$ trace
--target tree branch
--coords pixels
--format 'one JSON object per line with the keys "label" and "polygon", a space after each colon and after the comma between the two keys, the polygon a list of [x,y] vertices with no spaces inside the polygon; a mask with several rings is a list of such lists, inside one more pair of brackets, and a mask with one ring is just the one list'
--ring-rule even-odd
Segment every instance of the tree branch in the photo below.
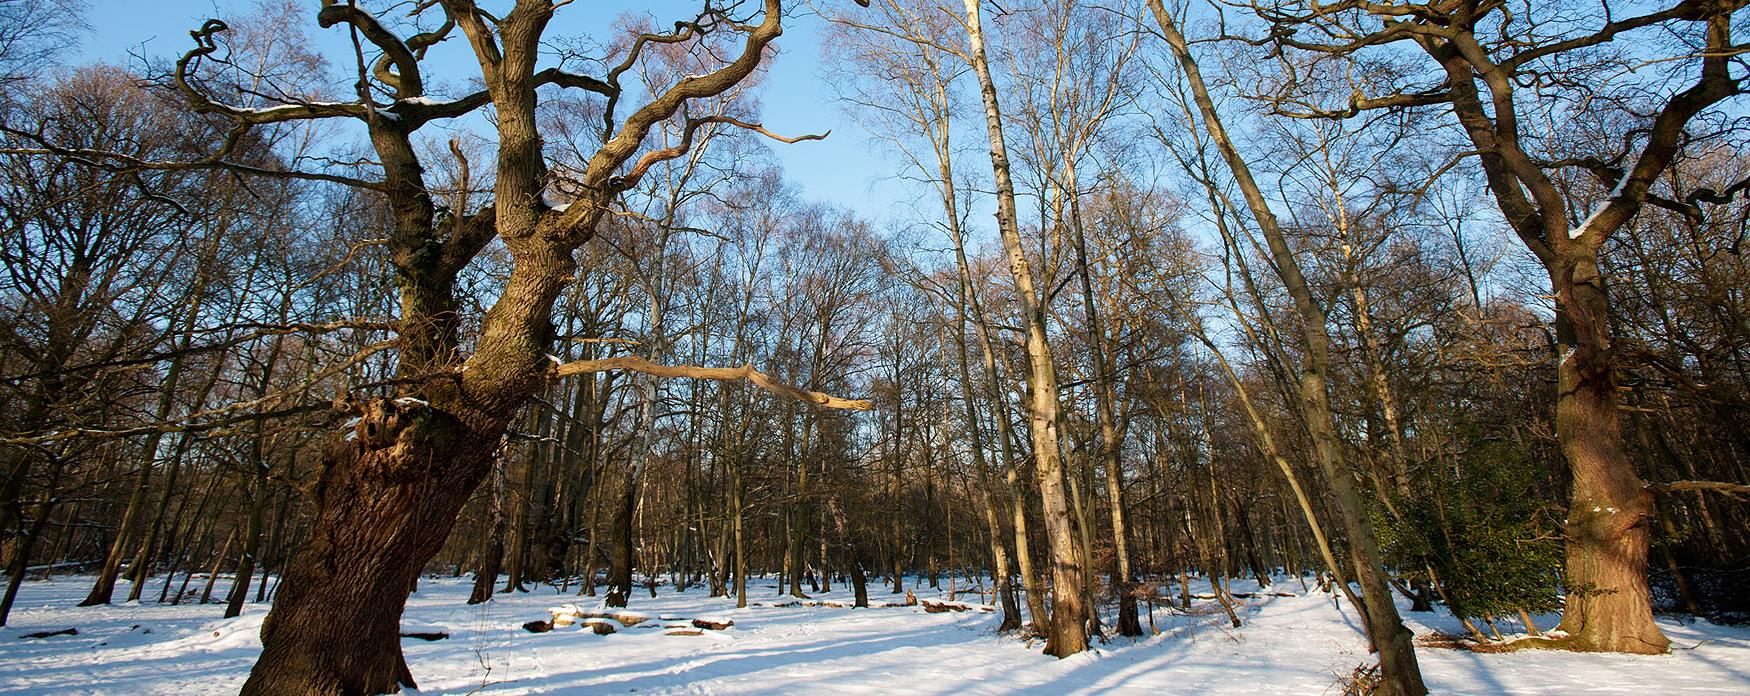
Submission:
{"label": "tree branch", "polygon": [[651,151],[642,156],[626,175],[617,179],[613,187],[618,190],[633,188],[652,165],[683,156],[691,149],[696,129],[708,124],[722,124],[731,125],[756,132],[778,141],[789,144],[812,140],[823,140],[831,133],[809,134],[792,137],[781,136],[768,130],[759,124],[746,122],[733,117],[720,115],[687,120],[679,143],[673,146]]}
{"label": "tree branch", "polygon": [[1750,495],[1750,485],[1711,481],[1685,480],[1664,483],[1650,482],[1646,484],[1647,488],[1662,493],[1668,493],[1680,491],[1706,491],[1719,493],[1733,498],[1742,499]]}
{"label": "tree branch", "polygon": [[738,367],[702,367],[682,365],[664,365],[653,363],[639,356],[623,356],[603,359],[575,361],[556,365],[552,373],[555,379],[573,375],[619,370],[628,370],[659,377],[705,379],[727,382],[745,380],[762,389],[783,397],[815,404],[827,408],[863,411],[872,408],[872,401],[845,399],[818,392],[805,390],[780,383],[749,365]]}

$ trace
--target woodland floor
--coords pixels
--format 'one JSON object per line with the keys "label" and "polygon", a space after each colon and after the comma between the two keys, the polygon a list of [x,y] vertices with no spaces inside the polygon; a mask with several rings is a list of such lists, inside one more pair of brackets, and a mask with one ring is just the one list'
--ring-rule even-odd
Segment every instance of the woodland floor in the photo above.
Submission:
{"label": "woodland floor", "polygon": [[[1336,694],[1339,677],[1369,659],[1351,611],[1336,609],[1326,594],[1304,594],[1297,579],[1280,580],[1272,589],[1297,594],[1243,599],[1244,628],[1233,630],[1211,600],[1198,600],[1189,613],[1157,608],[1153,623],[1162,633],[1137,640],[1113,639],[1085,654],[1059,661],[1041,654],[1041,645],[995,634],[993,613],[927,613],[917,606],[864,609],[783,606],[770,580],[750,586],[751,607],[740,609],[695,587],[679,594],[663,586],[654,600],[641,590],[628,608],[653,620],[605,636],[574,626],[534,635],[520,625],[547,616],[546,608],[582,599],[546,587],[476,607],[464,606],[468,580],[428,579],[409,603],[402,630],[448,632],[445,641],[403,640],[407,657],[424,693],[975,693],[1142,692],[1180,694]],[[0,691],[26,693],[236,693],[259,649],[258,631],[268,606],[249,604],[241,617],[223,621],[218,605],[74,607],[89,589],[90,578],[67,577],[25,584],[10,626],[0,629]],[[1750,628],[1660,620],[1675,649],[1666,656],[1595,655],[1542,651],[1492,655],[1426,647],[1418,650],[1426,679],[1433,692],[1457,694],[1677,694],[1750,693]],[[667,635],[665,627],[685,622],[657,617],[733,619],[733,628],[697,635]],[[1448,614],[1408,614],[1417,635],[1458,629]],[[25,639],[24,634],[77,627],[78,635]],[[874,604],[901,599],[871,586]],[[848,588],[814,598],[849,602]],[[942,597],[948,585],[940,591],[917,590],[920,599]],[[1235,592],[1256,589],[1250,582],[1235,582]]]}

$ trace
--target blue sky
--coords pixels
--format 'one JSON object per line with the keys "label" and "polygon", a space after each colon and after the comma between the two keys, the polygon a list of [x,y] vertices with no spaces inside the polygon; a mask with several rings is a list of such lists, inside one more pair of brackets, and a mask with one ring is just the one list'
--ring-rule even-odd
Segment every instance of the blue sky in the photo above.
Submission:
{"label": "blue sky", "polygon": [[[880,156],[863,129],[839,111],[820,65],[819,37],[822,21],[803,6],[795,9],[804,15],[787,20],[781,53],[772,66],[764,88],[763,124],[775,132],[789,135],[833,131],[827,140],[787,145],[774,143],[772,148],[790,180],[799,186],[807,197],[848,207],[875,222],[886,222],[896,205],[911,198],[903,187],[886,178],[897,169],[893,162]],[[91,29],[81,46],[86,59],[135,64],[134,54],[156,59],[175,57],[191,44],[187,32],[209,17],[234,17],[250,12],[257,0],[90,0],[87,22]],[[578,2],[560,9],[548,36],[587,34],[597,36],[620,13],[628,9],[650,13],[660,27],[693,14],[698,3],[664,0],[657,2],[600,3]],[[306,31],[335,67],[350,65],[351,46],[345,30],[315,27],[316,0],[307,0],[310,21]],[[450,74],[455,81],[478,74],[461,40],[451,40],[445,54],[433,54],[434,71]]]}

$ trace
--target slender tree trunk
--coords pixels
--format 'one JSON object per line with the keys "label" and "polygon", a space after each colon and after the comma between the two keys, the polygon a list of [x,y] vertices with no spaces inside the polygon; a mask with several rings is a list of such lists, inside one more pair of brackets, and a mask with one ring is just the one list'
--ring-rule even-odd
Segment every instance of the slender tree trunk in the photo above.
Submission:
{"label": "slender tree trunk", "polygon": [[[90,593],[80,606],[90,606],[110,603],[123,558],[131,541],[146,499],[164,432],[156,430],[148,435],[141,448],[139,473],[113,542],[106,554],[104,564]],[[174,347],[177,352],[185,351],[193,343],[193,333],[200,316],[210,271],[224,235],[214,232],[201,255],[196,280],[186,296],[190,301],[184,313],[181,328]],[[185,363],[183,359],[172,359],[167,367],[153,418],[160,423],[168,420],[175,405],[176,392]],[[129,600],[133,601],[139,597],[139,586],[146,580],[143,572],[137,569]],[[144,553],[135,558],[136,564],[143,563]]]}
{"label": "slender tree trunk", "polygon": [[504,536],[506,531],[503,510],[503,500],[507,486],[503,450],[501,446],[493,464],[492,483],[487,497],[488,521],[470,595],[467,602],[470,606],[492,600],[505,551]]}
{"label": "slender tree trunk", "polygon": [[219,575],[219,571],[235,544],[239,531],[234,526],[219,551],[213,558],[213,562],[206,575],[206,582],[202,592],[200,603],[204,605],[212,602],[212,593],[216,586]]}
{"label": "slender tree trunk", "polygon": [[7,625],[10,613],[25,577],[34,548],[39,543],[48,524],[54,505],[53,490],[58,483],[64,464],[62,456],[56,455],[49,466],[49,490],[37,504],[38,516],[27,529],[14,554],[11,565],[8,569],[8,584],[3,596],[0,596],[0,628]]}
{"label": "slender tree trunk", "polygon": [[1294,301],[1305,347],[1297,389],[1300,412],[1312,441],[1314,456],[1334,496],[1336,508],[1357,559],[1356,575],[1361,585],[1365,627],[1380,656],[1382,688],[1387,696],[1418,696],[1427,693],[1411,642],[1412,632],[1402,625],[1386,582],[1376,538],[1344,460],[1331,411],[1325,375],[1328,365],[1328,336],[1325,316],[1302,275],[1296,259],[1245,162],[1226,133],[1194,58],[1161,0],[1147,0],[1162,33],[1186,77],[1204,125],[1233,174],[1266,241],[1275,269]]}
{"label": "slender tree trunk", "polygon": [[1098,459],[1103,465],[1110,512],[1110,521],[1114,547],[1113,588],[1119,599],[1118,630],[1120,635],[1133,637],[1143,635],[1138,617],[1129,557],[1123,487],[1121,444],[1113,385],[1117,378],[1110,364],[1111,347],[1103,317],[1097,305],[1080,210],[1075,171],[1072,163],[1066,165],[1071,212],[1069,226],[1073,234],[1075,256],[1080,278],[1084,312],[1087,316],[1090,352],[1093,366],[1100,448]]}
{"label": "slender tree trunk", "polygon": [[257,461],[253,465],[256,470],[249,486],[250,491],[240,554],[234,570],[233,586],[227,597],[227,606],[224,614],[225,618],[238,617],[247,598],[249,588],[261,549],[266,505],[268,497],[265,464]]}
{"label": "slender tree trunk", "polygon": [[970,281],[958,232],[955,237],[961,291],[956,314],[957,323],[953,333],[965,421],[971,438],[971,449],[977,482],[981,492],[980,501],[991,553],[993,577],[1003,616],[997,630],[1004,632],[1020,629],[1023,623],[1014,590],[1006,545],[1003,540],[1004,529],[999,518],[1000,501],[997,481],[990,476],[983,428],[978,415],[970,374],[969,359],[965,338],[967,297],[970,293]]}
{"label": "slender tree trunk", "polygon": [[1041,295],[1037,292],[1020,237],[1013,184],[1002,130],[1003,126],[997,92],[986,57],[980,15],[980,0],[965,0],[970,58],[980,85],[998,201],[998,225],[1019,298],[1026,335],[1031,401],[1029,417],[1032,428],[1035,468],[1053,562],[1052,609],[1046,652],[1061,658],[1086,650],[1088,639],[1086,628],[1089,612],[1083,586],[1082,558],[1071,522],[1058,439],[1059,408],[1055,367],[1047,336],[1046,317]]}

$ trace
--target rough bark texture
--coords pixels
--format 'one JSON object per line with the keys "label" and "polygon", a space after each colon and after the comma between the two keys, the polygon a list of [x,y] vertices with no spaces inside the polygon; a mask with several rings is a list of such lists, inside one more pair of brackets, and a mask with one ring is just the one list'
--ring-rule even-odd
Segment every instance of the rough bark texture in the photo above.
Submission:
{"label": "rough bark texture", "polygon": [[1668,651],[1669,641],[1654,621],[1645,574],[1650,527],[1654,512],[1653,494],[1639,477],[1625,450],[1617,406],[1617,387],[1604,339],[1588,318],[1575,321],[1581,314],[1602,320],[1608,307],[1595,261],[1586,257],[1566,261],[1552,282],[1567,309],[1558,316],[1558,340],[1565,348],[1558,370],[1557,431],[1561,449],[1570,466],[1574,486],[1566,528],[1567,557],[1565,582],[1569,592],[1559,628],[1568,633],[1564,646],[1579,650],[1658,654]]}
{"label": "rough bark texture", "polygon": [[[566,374],[649,367],[606,360],[569,365],[570,372],[555,370],[545,355],[555,334],[550,319],[554,302],[577,270],[573,252],[590,239],[612,200],[653,163],[685,155],[685,148],[648,151],[622,176],[654,126],[676,115],[690,100],[723,93],[751,75],[782,30],[779,0],[765,0],[759,24],[737,26],[746,36],[740,52],[716,70],[687,78],[651,97],[615,130],[611,111],[602,145],[586,162],[572,205],[558,210],[542,202],[547,175],[536,113],[536,88],[554,81],[617,97],[618,89],[597,79],[536,71],[542,36],[556,6],[542,2],[521,2],[501,17],[489,18],[469,0],[440,0],[441,10],[465,35],[480,65],[486,92],[457,101],[463,108],[415,104],[389,116],[360,102],[277,111],[243,111],[213,101],[186,78],[189,66],[217,49],[211,35],[225,26],[214,21],[195,34],[198,46],[175,65],[178,85],[199,111],[227,116],[241,123],[298,118],[348,117],[365,119],[385,176],[380,186],[396,218],[388,243],[401,297],[398,376],[409,399],[367,403],[353,438],[328,450],[318,484],[311,538],[287,568],[277,601],[263,628],[263,652],[243,690],[249,694],[381,693],[414,683],[399,648],[398,618],[422,567],[444,542],[459,510],[489,470],[496,446],[515,412],[547,381]],[[493,204],[473,216],[460,211],[440,228],[409,133],[429,120],[459,115],[487,103],[495,107],[498,147]],[[460,318],[453,290],[457,275],[495,234],[515,261],[501,294],[483,319],[472,356],[458,356],[457,326]],[[423,96],[416,55],[367,13],[352,5],[326,5],[317,17],[321,26],[349,23],[395,62],[395,78],[385,81],[401,99]],[[765,377],[746,367],[704,377],[761,382]]]}
{"label": "rough bark texture", "polygon": [[[1666,100],[1644,131],[1645,147],[1605,173],[1614,188],[1580,226],[1570,229],[1569,197],[1521,145],[1515,68],[1499,63],[1480,47],[1476,33],[1483,16],[1467,9],[1454,17],[1459,20],[1445,36],[1417,38],[1418,45],[1446,71],[1448,87],[1444,98],[1474,146],[1491,192],[1511,228],[1548,271],[1556,301],[1559,354],[1556,435],[1572,474],[1573,486],[1567,526],[1567,601],[1561,628],[1571,634],[1558,645],[1575,650],[1662,654],[1668,643],[1652,617],[1645,573],[1652,500],[1625,450],[1617,409],[1616,366],[1605,281],[1597,262],[1605,241],[1642,210],[1654,183],[1677,156],[1689,122],[1707,108],[1742,91],[1728,71],[1733,13],[1746,4],[1741,0],[1722,2],[1684,2],[1648,15],[1618,19],[1596,38],[1606,42],[1618,33],[1675,19],[1705,25],[1707,50],[1702,55],[1699,80]],[[1527,50],[1561,51],[1560,44]]]}
{"label": "rough bark texture", "polygon": [[401,410],[386,402],[381,421],[361,420],[359,437],[328,447],[315,497],[318,514],[312,537],[288,566],[274,607],[262,627],[263,654],[242,690],[246,694],[350,694],[389,693],[414,682],[400,651],[400,612],[426,560],[442,546],[462,505],[487,471],[497,437],[492,428],[470,428],[443,413],[427,409]]}

